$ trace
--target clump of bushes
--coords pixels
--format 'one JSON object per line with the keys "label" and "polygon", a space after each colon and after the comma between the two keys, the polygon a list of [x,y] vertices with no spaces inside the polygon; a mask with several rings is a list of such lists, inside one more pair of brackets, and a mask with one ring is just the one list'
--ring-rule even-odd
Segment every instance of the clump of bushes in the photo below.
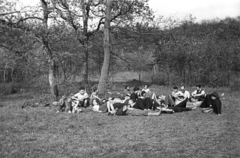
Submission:
{"label": "clump of bushes", "polygon": [[16,93],[20,92],[22,87],[20,83],[10,82],[12,83],[0,83],[0,94],[7,95]]}
{"label": "clump of bushes", "polygon": [[235,81],[231,83],[230,86],[231,91],[240,91],[240,82],[239,81]]}

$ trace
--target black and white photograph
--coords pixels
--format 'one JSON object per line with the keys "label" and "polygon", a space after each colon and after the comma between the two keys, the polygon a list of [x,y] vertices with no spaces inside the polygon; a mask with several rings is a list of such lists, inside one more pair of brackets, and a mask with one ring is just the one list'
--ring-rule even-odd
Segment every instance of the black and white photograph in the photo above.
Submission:
{"label": "black and white photograph", "polygon": [[240,36],[240,0],[63,0],[0,0],[0,158],[240,158]]}

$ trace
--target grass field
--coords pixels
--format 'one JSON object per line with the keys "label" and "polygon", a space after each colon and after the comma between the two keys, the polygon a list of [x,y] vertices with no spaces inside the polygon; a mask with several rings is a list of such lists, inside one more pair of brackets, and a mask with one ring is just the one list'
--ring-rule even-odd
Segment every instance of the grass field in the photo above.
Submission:
{"label": "grass field", "polygon": [[[68,158],[86,157],[133,158],[153,157],[166,158],[185,157],[202,158],[208,157],[211,158],[231,158],[240,157],[240,109],[239,105],[240,101],[240,92],[231,92],[227,89],[214,89],[221,93],[225,93],[224,98],[221,98],[223,103],[223,113],[220,117],[214,114],[203,114],[200,109],[187,112],[171,114],[163,114],[160,116],[145,117],[121,116],[109,116],[106,114],[92,112],[90,109],[84,109],[84,112],[80,114],[56,113],[57,108],[53,106],[49,107],[45,107],[41,105],[22,107],[23,103],[27,101],[38,101],[41,95],[30,92],[5,96],[0,96],[0,157],[16,157],[21,158],[25,157]],[[165,94],[170,92],[172,88],[152,86],[151,89],[158,94]],[[213,89],[207,89],[207,93],[213,91]]]}

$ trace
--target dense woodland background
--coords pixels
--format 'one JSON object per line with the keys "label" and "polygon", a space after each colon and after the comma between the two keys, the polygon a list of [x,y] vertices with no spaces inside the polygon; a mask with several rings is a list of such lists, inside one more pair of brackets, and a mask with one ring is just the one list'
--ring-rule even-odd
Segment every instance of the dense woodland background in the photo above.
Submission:
{"label": "dense woodland background", "polygon": [[48,83],[54,94],[54,87],[64,83],[81,82],[92,87],[92,82],[99,82],[98,88],[102,91],[106,90],[106,86],[114,82],[124,82],[133,80],[133,79],[161,85],[170,85],[179,84],[190,85],[201,84],[216,87],[229,86],[234,90],[238,90],[240,86],[239,76],[240,72],[240,17],[221,19],[217,19],[196,23],[194,16],[190,15],[183,20],[180,20],[173,17],[154,16],[154,14],[148,6],[147,0],[127,0],[117,1],[109,0],[105,1],[77,0],[39,0],[39,5],[34,7],[20,7],[17,2],[12,1],[0,0],[0,82],[2,86],[10,83],[16,85],[29,84]]}

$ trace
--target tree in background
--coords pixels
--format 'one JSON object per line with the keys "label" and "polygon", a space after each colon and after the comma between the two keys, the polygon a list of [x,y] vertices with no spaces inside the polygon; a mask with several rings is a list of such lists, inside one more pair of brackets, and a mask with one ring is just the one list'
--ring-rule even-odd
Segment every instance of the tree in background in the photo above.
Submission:
{"label": "tree in background", "polygon": [[40,0],[40,4],[41,5],[36,8],[31,8],[30,12],[27,8],[20,11],[19,10],[18,12],[16,8],[15,11],[4,13],[1,14],[1,24],[10,27],[14,28],[19,29],[33,36],[41,45],[48,58],[49,72],[49,82],[51,94],[56,97],[58,96],[58,88],[56,82],[56,66],[55,61],[53,57],[53,52],[51,48],[50,41],[51,33],[49,27],[49,18],[51,18],[51,14],[52,12],[51,7],[50,7],[48,2],[44,0]]}

